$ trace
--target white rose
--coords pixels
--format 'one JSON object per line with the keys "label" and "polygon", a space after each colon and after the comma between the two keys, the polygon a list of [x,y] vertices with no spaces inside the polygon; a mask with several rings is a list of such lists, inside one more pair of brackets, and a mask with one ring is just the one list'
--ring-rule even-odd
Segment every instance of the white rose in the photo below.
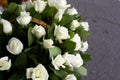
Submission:
{"label": "white rose", "polygon": [[67,65],[71,67],[71,68],[75,67],[79,67],[83,65],[83,60],[80,55],[81,54],[76,54],[76,55],[65,53],[63,56],[64,60],[65,58],[66,64]]}
{"label": "white rose", "polygon": [[31,79],[33,80],[48,80],[49,76],[47,71],[43,65],[41,64],[40,63],[37,67],[33,68],[28,68],[26,71],[26,75],[27,79],[33,78]]}
{"label": "white rose", "polygon": [[60,55],[57,55],[54,60],[52,57],[52,64],[56,70],[59,70],[60,67],[65,68],[64,64],[65,62],[64,58]]}
{"label": "white rose", "polygon": [[7,56],[0,58],[0,71],[9,70],[11,66],[11,61],[10,59],[9,61]]}
{"label": "white rose", "polygon": [[22,5],[26,7],[24,8],[27,9],[27,10],[33,7],[34,6],[32,1],[30,0],[26,1],[28,2],[22,2]]}
{"label": "white rose", "polygon": [[27,68],[26,71],[26,75],[27,79],[33,78],[32,77],[33,69],[35,68]]}
{"label": "white rose", "polygon": [[45,39],[43,42],[43,46],[46,48],[52,48],[53,46],[53,40],[51,39]]}
{"label": "white rose", "polygon": [[26,3],[24,2],[20,5],[18,6],[21,7],[22,11],[25,11],[26,7]]}
{"label": "white rose", "polygon": [[65,11],[64,9],[59,9],[56,14],[55,17],[55,19],[58,19],[58,21],[62,21],[61,20]]}
{"label": "white rose", "polygon": [[24,12],[26,11],[20,13],[21,15],[16,18],[18,19],[16,19],[19,24],[22,25],[27,26],[25,25],[29,24],[32,18],[33,17],[31,17],[29,12]]}
{"label": "white rose", "polygon": [[32,1],[30,1],[26,3],[26,8],[27,10],[35,6],[34,5],[32,2]]}
{"label": "white rose", "polygon": [[89,46],[87,41],[81,43],[82,45],[80,49],[79,50],[83,52],[87,51],[88,47]]}
{"label": "white rose", "polygon": [[1,23],[3,24],[3,32],[7,34],[12,32],[12,26],[10,22],[4,19],[1,19]]}
{"label": "white rose", "polygon": [[70,38],[69,34],[68,33],[68,29],[65,27],[58,25],[59,26],[55,26],[54,35],[58,40],[62,40]]}
{"label": "white rose", "polygon": [[89,26],[88,22],[82,22],[79,24],[83,26],[81,27],[85,28],[83,29],[87,31],[89,30]]}
{"label": "white rose", "polygon": [[70,5],[67,5],[67,1],[65,0],[60,1],[62,0],[48,0],[49,7],[50,6],[52,6],[56,8],[57,9],[64,9],[68,7],[70,7]]}
{"label": "white rose", "polygon": [[29,1],[24,2],[23,1],[21,5],[19,5],[22,9],[22,11],[25,11],[33,7],[33,2],[31,0],[27,0]]}
{"label": "white rose", "polygon": [[33,5],[32,1],[27,1],[29,2],[22,2],[22,5],[19,5],[22,7],[22,11],[28,10],[29,9],[33,7]]}
{"label": "white rose", "polygon": [[76,43],[76,46],[74,50],[79,50],[81,47],[81,39],[79,35],[77,34],[75,34],[73,38],[70,40]]}
{"label": "white rose", "polygon": [[65,80],[77,80],[77,79],[74,74],[70,74],[66,76]]}
{"label": "white rose", "polygon": [[8,45],[6,46],[8,51],[12,54],[16,55],[22,52],[23,48],[23,44],[22,43],[19,39],[15,38],[11,38],[8,42]]}
{"label": "white rose", "polygon": [[39,26],[37,25],[36,24],[32,30],[32,33],[38,38],[40,38],[46,34],[46,32],[44,28],[44,26],[43,28],[40,24]]}
{"label": "white rose", "polygon": [[73,7],[74,8],[70,9],[67,10],[67,14],[72,15],[78,14],[77,10]]}
{"label": "white rose", "polygon": [[1,5],[0,7],[0,14],[2,14],[4,10],[4,9]]}
{"label": "white rose", "polygon": [[35,11],[41,13],[45,8],[47,4],[47,2],[42,0],[37,0],[33,2],[34,4]]}
{"label": "white rose", "polygon": [[78,20],[73,20],[71,24],[71,30],[75,30],[76,28],[80,26],[80,22],[79,24]]}

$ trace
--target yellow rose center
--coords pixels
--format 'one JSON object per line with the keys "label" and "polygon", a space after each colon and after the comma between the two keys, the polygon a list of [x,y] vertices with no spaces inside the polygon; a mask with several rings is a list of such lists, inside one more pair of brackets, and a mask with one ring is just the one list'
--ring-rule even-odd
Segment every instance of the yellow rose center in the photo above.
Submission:
{"label": "yellow rose center", "polygon": [[38,68],[35,72],[35,76],[36,78],[40,78],[42,75],[42,71],[39,69]]}
{"label": "yellow rose center", "polygon": [[4,62],[0,62],[0,67],[2,67],[6,65],[6,61],[2,61]]}

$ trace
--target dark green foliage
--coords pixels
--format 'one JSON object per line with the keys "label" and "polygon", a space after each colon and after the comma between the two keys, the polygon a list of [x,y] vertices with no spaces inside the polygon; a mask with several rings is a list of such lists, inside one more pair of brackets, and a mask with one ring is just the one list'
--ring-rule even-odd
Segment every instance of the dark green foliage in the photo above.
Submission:
{"label": "dark green foliage", "polygon": [[[78,68],[76,68],[72,70],[71,69],[70,67],[66,66],[66,68],[64,69],[60,67],[60,70],[56,70],[54,69],[52,63],[51,65],[52,59],[53,59],[58,55],[62,55],[66,52],[68,52],[73,55],[79,53],[81,56],[84,62],[84,64],[89,61],[91,60],[91,56],[82,52],[78,51],[74,51],[75,47],[76,47],[76,43],[70,40],[74,37],[75,34],[79,34],[79,35],[83,41],[87,37],[88,37],[90,33],[82,28],[82,26],[78,27],[75,31],[73,31],[70,29],[72,20],[76,20],[81,21],[81,16],[79,15],[72,15],[64,14],[62,20],[59,22],[57,19],[56,21],[54,16],[55,16],[58,10],[54,7],[51,7],[47,5],[45,9],[42,13],[39,13],[35,11],[34,6],[25,12],[29,12],[31,17],[39,19],[50,25],[50,28],[46,29],[46,35],[39,39],[36,38],[32,32],[32,28],[36,25],[39,25],[31,21],[27,26],[20,25],[16,20],[17,17],[20,16],[20,12],[22,11],[22,8],[16,3],[22,3],[20,2],[23,0],[9,0],[9,2],[13,2],[11,3],[9,4],[7,9],[5,10],[1,16],[1,18],[5,19],[11,22],[13,31],[12,32],[11,34],[5,34],[3,31],[3,26],[0,22],[0,58],[4,56],[8,56],[12,63],[11,69],[7,71],[0,71],[0,80],[26,80],[26,68],[35,67],[39,64],[40,64],[44,65],[47,70],[49,74],[49,80],[64,80],[65,77],[69,74],[73,74],[78,78],[76,79],[81,80],[81,77],[79,76],[83,75],[83,76],[87,75],[87,69],[82,66]],[[11,54],[6,48],[8,42],[12,37],[16,37],[17,38],[23,43],[24,47],[23,51],[20,54],[16,55]],[[63,26],[67,28],[70,36],[70,38],[65,40],[61,40],[61,44],[59,41],[54,35],[55,26],[58,25]],[[43,46],[43,40],[46,39],[52,39],[54,42],[53,47],[54,45],[54,47],[47,49]]]}
{"label": "dark green foliage", "polygon": [[89,54],[87,54],[80,52],[82,58],[84,62],[85,63],[86,63],[92,59],[91,55]]}
{"label": "dark green foliage", "polygon": [[82,26],[81,26],[77,28],[75,32],[78,33],[82,40],[87,38],[90,34],[90,32],[89,31],[85,31]]}
{"label": "dark green foliage", "polygon": [[25,74],[26,73],[19,72],[18,73],[14,73],[8,80],[27,80]]}
{"label": "dark green foliage", "polygon": [[67,40],[61,44],[60,43],[60,47],[63,51],[64,52],[72,50],[75,48],[76,43],[72,41],[68,40]]}
{"label": "dark green foliage", "polygon": [[23,0],[8,0],[8,3],[14,2],[18,4],[22,3]]}
{"label": "dark green foliage", "polygon": [[73,20],[77,20],[80,21],[81,20],[81,16],[77,15],[70,15],[67,14],[63,15],[63,17],[61,21],[58,23],[62,26],[64,26],[68,28],[69,29],[71,25],[71,23]]}
{"label": "dark green foliage", "polygon": [[20,6],[19,6],[15,3],[10,3],[8,6],[7,10],[5,10],[1,16],[3,18],[11,21],[15,21],[16,20],[16,16],[17,18],[20,14],[21,9],[22,10]]}

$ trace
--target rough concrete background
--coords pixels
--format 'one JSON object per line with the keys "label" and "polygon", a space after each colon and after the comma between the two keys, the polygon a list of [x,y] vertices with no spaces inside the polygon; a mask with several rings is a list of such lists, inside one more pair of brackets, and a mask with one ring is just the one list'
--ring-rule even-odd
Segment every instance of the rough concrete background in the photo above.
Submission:
{"label": "rough concrete background", "polygon": [[91,62],[88,63],[86,67],[87,67],[88,71],[88,76],[83,78],[83,80],[120,80],[120,0],[67,0],[69,4],[70,2],[78,11],[80,15],[82,15],[84,21],[88,21],[89,22],[91,35],[88,39],[90,45],[89,48],[88,53],[92,55],[93,58]]}

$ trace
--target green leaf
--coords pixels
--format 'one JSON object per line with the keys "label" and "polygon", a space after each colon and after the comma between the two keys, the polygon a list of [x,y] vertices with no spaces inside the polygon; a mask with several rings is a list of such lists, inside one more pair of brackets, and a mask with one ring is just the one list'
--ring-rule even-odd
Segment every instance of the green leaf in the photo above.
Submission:
{"label": "green leaf", "polygon": [[12,3],[9,4],[8,7],[7,11],[11,13],[14,13],[15,12],[18,5],[17,4],[12,2]]}
{"label": "green leaf", "polygon": [[87,54],[80,52],[80,54],[84,62],[84,64],[91,60],[92,59],[90,54]]}
{"label": "green leaf", "polygon": [[49,56],[51,60],[52,58],[53,57],[54,57],[58,55],[59,54],[61,54],[61,49],[58,47],[54,46],[53,48],[49,48]]}
{"label": "green leaf", "polygon": [[4,25],[0,24],[0,35],[3,34],[3,26]]}
{"label": "green leaf", "polygon": [[[15,61],[15,65],[18,69],[22,69],[25,68],[28,63],[28,61],[26,53],[22,53],[18,55]],[[21,62],[21,60],[22,60],[22,61]]]}
{"label": "green leaf", "polygon": [[84,67],[82,66],[78,68],[75,68],[75,71],[80,74],[84,76],[87,76],[87,69]]}
{"label": "green leaf", "polygon": [[76,43],[72,41],[68,40],[67,40],[61,44],[60,45],[61,49],[63,49],[66,53],[66,51],[70,51],[74,49],[75,49]]}
{"label": "green leaf", "polygon": [[90,37],[90,32],[84,30],[80,32],[82,33],[80,35],[82,39],[84,39],[88,37],[89,35]]}
{"label": "green leaf", "polygon": [[17,7],[17,8],[15,12],[16,16],[19,16],[21,11],[22,11],[22,7],[18,6]]}
{"label": "green leaf", "polygon": [[77,14],[75,15],[74,16],[74,20],[78,20],[80,22],[82,17],[78,14]]}
{"label": "green leaf", "polygon": [[15,73],[7,80],[26,80],[25,74],[23,73],[19,74],[21,73],[17,74],[19,73]]}
{"label": "green leaf", "polygon": [[36,13],[33,17],[38,19],[42,18],[41,17],[40,13]]}
{"label": "green leaf", "polygon": [[38,65],[39,63],[37,59],[35,54],[28,54],[28,57],[33,61],[35,65]]}
{"label": "green leaf", "polygon": [[55,27],[53,24],[49,29],[48,27],[47,35],[48,33],[48,38],[50,38],[54,39],[54,34],[53,36]]}
{"label": "green leaf", "polygon": [[36,13],[35,9],[34,8],[33,6],[32,8],[30,8],[27,12],[31,13],[30,14],[30,16],[34,16]]}
{"label": "green leaf", "polygon": [[67,14],[66,15],[65,14],[59,24],[62,26],[67,26],[71,24],[71,23],[74,18],[75,17]]}
{"label": "green leaf", "polygon": [[71,31],[68,33],[70,34],[70,38],[73,38],[74,37],[74,33],[75,32]]}
{"label": "green leaf", "polygon": [[29,52],[31,49],[32,48],[27,48],[23,51],[25,52]]}
{"label": "green leaf", "polygon": [[62,79],[66,77],[68,74],[66,71],[62,70],[53,70],[55,75],[56,75]]}
{"label": "green leaf", "polygon": [[52,25],[54,21],[54,17],[57,11],[58,10],[54,7],[46,6],[46,9],[41,13],[42,19],[43,21],[50,25]]}
{"label": "green leaf", "polygon": [[47,16],[48,15],[53,19],[56,13],[57,13],[57,9],[54,7],[47,6],[47,8],[45,12],[47,12]]}
{"label": "green leaf", "polygon": [[81,38],[82,39],[83,39],[87,38],[90,34],[90,32],[89,31],[85,31],[81,26],[77,28],[75,32],[78,33]]}
{"label": "green leaf", "polygon": [[31,46],[34,41],[34,37],[31,31],[32,31],[32,30],[31,26],[28,30],[28,46]]}
{"label": "green leaf", "polygon": [[59,80],[59,79],[54,73],[50,73],[49,75],[49,79],[52,80]]}

